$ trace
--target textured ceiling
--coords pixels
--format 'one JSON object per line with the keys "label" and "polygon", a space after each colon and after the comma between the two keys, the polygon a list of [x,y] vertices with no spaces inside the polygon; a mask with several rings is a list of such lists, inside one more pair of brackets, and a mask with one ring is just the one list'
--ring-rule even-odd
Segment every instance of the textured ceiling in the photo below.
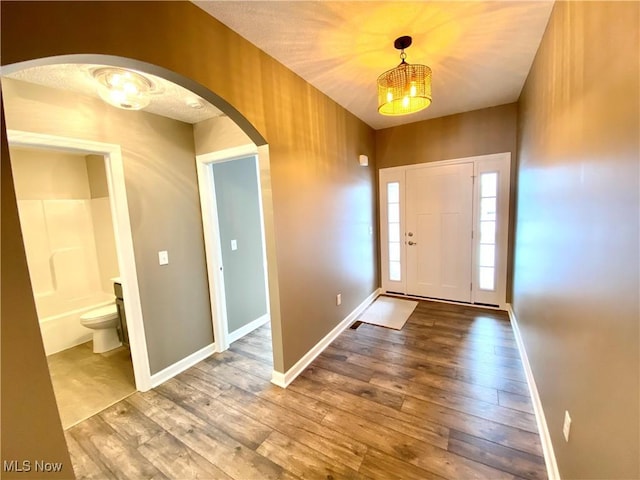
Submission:
{"label": "textured ceiling", "polygon": [[[220,110],[184,88],[154,75],[144,73],[144,76],[151,80],[155,85],[157,92],[153,94],[150,105],[146,107],[144,111],[171,118],[184,122],[193,124],[223,114]],[[58,64],[28,68],[6,75],[7,77],[41,85],[71,91],[98,98],[97,85],[90,72],[100,65]],[[188,105],[194,100],[200,100],[201,108],[196,109]]]}
{"label": "textured ceiling", "polygon": [[[509,1],[389,2],[367,1],[348,2],[302,1],[193,1],[197,5],[286,66],[375,129],[383,128],[517,101],[548,21],[553,5],[552,1]],[[406,50],[408,63],[428,64],[433,71],[432,105],[422,112],[400,117],[384,117],[377,112],[376,77],[399,63],[399,52],[393,48],[393,40],[402,35],[413,36],[413,45]]]}
{"label": "textured ceiling", "polygon": [[[197,5],[286,66],[375,129],[383,128],[517,101],[536,52],[553,6],[553,0],[528,1],[502,1],[396,2],[373,1],[339,2],[313,1],[193,1]],[[412,35],[414,44],[406,50],[408,63],[428,64],[433,71],[433,102],[429,108],[414,114],[397,117],[384,117],[377,112],[376,77],[399,63],[399,52],[392,47],[394,39],[403,35]],[[206,102],[202,109],[193,109],[186,104],[197,95],[159,77],[145,74],[161,87],[145,111],[193,124],[223,113]],[[88,72],[93,65],[53,65],[26,69],[6,76],[20,80],[97,96],[94,82]]]}

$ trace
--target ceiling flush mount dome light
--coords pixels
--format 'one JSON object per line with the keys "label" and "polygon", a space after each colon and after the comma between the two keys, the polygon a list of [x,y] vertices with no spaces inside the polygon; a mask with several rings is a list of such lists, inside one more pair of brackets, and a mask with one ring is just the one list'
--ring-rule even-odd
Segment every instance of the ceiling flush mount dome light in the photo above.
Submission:
{"label": "ceiling flush mount dome light", "polygon": [[404,36],[396,39],[393,46],[400,51],[401,63],[396,67],[383,73],[377,78],[378,94],[378,112],[389,116],[410,114],[427,108],[431,103],[431,85],[432,71],[428,66],[416,64],[410,64],[405,61],[406,55],[404,50],[411,45],[413,39],[409,36]]}
{"label": "ceiling flush mount dome light", "polygon": [[122,109],[131,110],[139,110],[148,106],[151,100],[150,96],[154,90],[154,86],[153,82],[144,76],[134,71],[113,67],[101,67],[92,71],[92,75],[98,84],[97,90],[100,97],[109,104]]}

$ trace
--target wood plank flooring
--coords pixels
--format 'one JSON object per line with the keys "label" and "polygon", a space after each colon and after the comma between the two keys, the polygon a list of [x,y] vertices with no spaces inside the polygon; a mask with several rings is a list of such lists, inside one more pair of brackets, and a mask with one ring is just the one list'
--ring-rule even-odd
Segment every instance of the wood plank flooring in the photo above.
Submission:
{"label": "wood plank flooring", "polygon": [[77,478],[264,479],[541,479],[547,477],[532,407],[511,327],[505,313],[463,306],[421,301],[401,332],[364,324],[344,332],[285,391],[271,384],[271,343],[268,325],[233,344],[229,351],[213,356],[152,391],[135,394],[68,430],[66,436]]}

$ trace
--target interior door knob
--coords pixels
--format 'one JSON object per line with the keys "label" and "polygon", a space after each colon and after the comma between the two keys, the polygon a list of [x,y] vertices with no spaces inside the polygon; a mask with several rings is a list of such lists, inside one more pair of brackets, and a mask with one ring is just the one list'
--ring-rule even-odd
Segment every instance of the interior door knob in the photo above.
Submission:
{"label": "interior door knob", "polygon": [[417,242],[410,241],[409,240],[408,245],[413,246],[413,245],[417,245]]}

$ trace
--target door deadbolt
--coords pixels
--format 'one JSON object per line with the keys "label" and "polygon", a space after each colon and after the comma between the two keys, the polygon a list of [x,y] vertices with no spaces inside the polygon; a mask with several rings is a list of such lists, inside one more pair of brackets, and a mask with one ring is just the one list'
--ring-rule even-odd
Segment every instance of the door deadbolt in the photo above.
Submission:
{"label": "door deadbolt", "polygon": [[408,232],[408,236],[411,237],[413,236],[413,233],[412,232]]}

